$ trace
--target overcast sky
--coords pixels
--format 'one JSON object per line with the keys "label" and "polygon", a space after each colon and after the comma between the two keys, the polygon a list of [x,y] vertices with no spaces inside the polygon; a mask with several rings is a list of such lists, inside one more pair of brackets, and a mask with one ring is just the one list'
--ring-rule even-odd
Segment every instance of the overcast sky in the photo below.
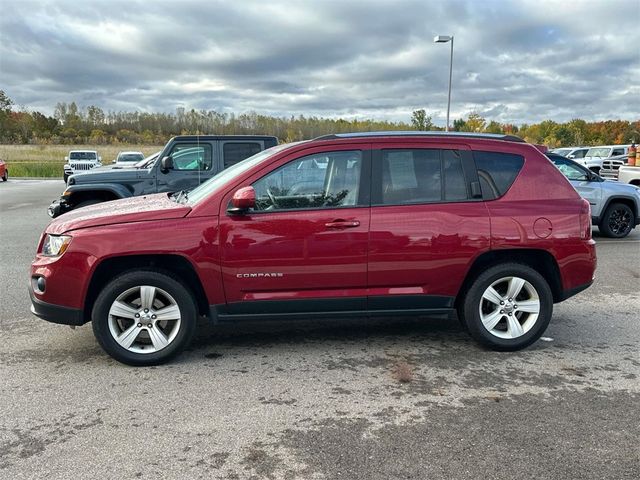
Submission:
{"label": "overcast sky", "polygon": [[445,125],[450,44],[433,44],[434,35],[455,35],[451,118],[456,118],[475,110],[496,121],[520,123],[552,119],[562,122],[577,117],[589,120],[616,118],[635,120],[640,118],[640,0],[405,1],[327,1],[301,2],[273,0],[200,1],[28,1],[0,0],[0,86],[16,104],[51,114],[56,103],[75,101],[81,106],[96,105],[104,109],[173,112],[178,107],[237,112],[256,111],[263,114],[372,118],[408,121],[413,109],[425,108],[439,125]]}

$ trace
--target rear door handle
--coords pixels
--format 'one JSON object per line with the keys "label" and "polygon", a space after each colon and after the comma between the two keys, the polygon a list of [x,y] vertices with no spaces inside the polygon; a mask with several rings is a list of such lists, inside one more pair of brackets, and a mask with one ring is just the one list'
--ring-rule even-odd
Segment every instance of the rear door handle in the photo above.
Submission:
{"label": "rear door handle", "polygon": [[356,220],[354,221],[347,221],[340,219],[331,222],[325,223],[325,227],[335,229],[342,229],[358,227],[360,224],[360,222]]}

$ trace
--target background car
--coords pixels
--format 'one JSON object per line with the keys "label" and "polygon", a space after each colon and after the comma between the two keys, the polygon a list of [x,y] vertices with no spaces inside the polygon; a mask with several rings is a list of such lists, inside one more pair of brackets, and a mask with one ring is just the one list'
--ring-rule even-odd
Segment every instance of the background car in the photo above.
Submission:
{"label": "background car", "polygon": [[624,166],[628,163],[628,158],[627,154],[623,154],[610,157],[603,159],[602,167],[599,173],[600,176],[607,179],[614,180],[618,180],[619,172],[620,167]]}
{"label": "background car", "polygon": [[578,163],[556,154],[548,153],[547,155],[554,164],[568,179],[581,196],[591,204],[592,223],[598,226],[602,234],[609,237],[618,238],[626,237],[636,225],[640,224],[640,188],[634,186],[606,180]]}
{"label": "background car", "polygon": [[139,162],[145,158],[143,153],[138,151],[120,151],[117,156],[113,163],[117,165],[133,165]]}
{"label": "background car", "polygon": [[8,168],[6,163],[4,160],[0,159],[0,179],[1,177],[3,182],[8,180]]}
{"label": "background car", "polygon": [[552,153],[555,153],[571,159],[577,159],[584,158],[590,147],[567,147],[565,148],[559,148],[551,150]]}
{"label": "background car", "polygon": [[590,147],[583,159],[574,159],[579,163],[585,166],[596,173],[600,174],[600,169],[602,168],[604,159],[614,156],[623,155],[627,155],[630,145],[606,145],[604,146]]}

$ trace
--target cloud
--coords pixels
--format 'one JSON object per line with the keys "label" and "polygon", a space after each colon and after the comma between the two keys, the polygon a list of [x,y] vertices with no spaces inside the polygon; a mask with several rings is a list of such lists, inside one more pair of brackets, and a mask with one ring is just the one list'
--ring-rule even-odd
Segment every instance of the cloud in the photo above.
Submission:
{"label": "cloud", "polygon": [[47,2],[3,0],[3,14],[0,20],[0,87],[19,105],[49,113],[59,101],[99,106],[106,110],[174,111],[178,107],[284,115],[354,116],[407,121],[415,108],[426,108],[437,123],[445,123],[450,45],[432,43],[434,34],[455,34],[452,115],[455,119],[474,109],[497,121],[520,123],[551,119],[563,121],[578,117],[590,120],[613,118],[639,119],[640,33],[637,27],[640,5],[637,0],[600,2],[543,0],[503,1],[395,2],[359,1],[293,2],[271,1],[216,2],[68,1]]}

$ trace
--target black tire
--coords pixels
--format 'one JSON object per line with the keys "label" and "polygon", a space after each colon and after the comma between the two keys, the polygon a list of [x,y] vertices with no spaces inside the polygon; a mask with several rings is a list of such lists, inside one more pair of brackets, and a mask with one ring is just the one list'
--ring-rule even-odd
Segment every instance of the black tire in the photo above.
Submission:
{"label": "black tire", "polygon": [[601,221],[600,220],[599,228],[602,234],[608,237],[615,238],[624,238],[631,232],[635,225],[635,216],[633,210],[627,205],[620,203],[613,203],[607,207]]}
{"label": "black tire", "polygon": [[98,199],[89,199],[91,200],[86,200],[74,206],[75,210],[76,209],[100,203],[102,203],[102,200]]}
{"label": "black tire", "polygon": [[2,181],[5,182],[8,180],[8,170],[5,170],[5,172],[2,177]]}
{"label": "black tire", "polygon": [[[494,350],[503,351],[513,351],[525,348],[539,339],[546,329],[551,319],[553,308],[553,296],[547,281],[535,270],[528,266],[517,263],[503,263],[489,268],[475,278],[471,284],[458,308],[458,315],[472,337],[481,344]],[[537,320],[531,317],[532,325],[524,334],[516,338],[501,338],[492,333],[484,326],[480,314],[485,291],[495,282],[506,277],[517,277],[526,281],[535,289],[539,302],[539,310]],[[515,311],[512,319],[520,318],[526,322],[529,314]],[[502,319],[497,328],[508,323],[506,315],[499,315]],[[514,298],[514,304],[518,301]]]}
{"label": "black tire", "polygon": [[[169,272],[153,270],[139,270],[125,273],[119,276],[110,282],[103,288],[95,302],[92,313],[92,323],[94,335],[105,352],[120,362],[134,366],[149,366],[164,363],[180,353],[191,342],[196,330],[197,318],[197,306],[191,291],[179,281],[171,277]],[[138,286],[152,286],[162,290],[170,295],[175,301],[179,309],[181,319],[175,335],[168,345],[161,349],[150,353],[136,353],[119,344],[111,333],[109,325],[109,312],[114,301],[123,293]]]}
{"label": "black tire", "polygon": [[65,173],[64,172],[63,177],[65,184],[67,183],[69,176],[69,175]]}

